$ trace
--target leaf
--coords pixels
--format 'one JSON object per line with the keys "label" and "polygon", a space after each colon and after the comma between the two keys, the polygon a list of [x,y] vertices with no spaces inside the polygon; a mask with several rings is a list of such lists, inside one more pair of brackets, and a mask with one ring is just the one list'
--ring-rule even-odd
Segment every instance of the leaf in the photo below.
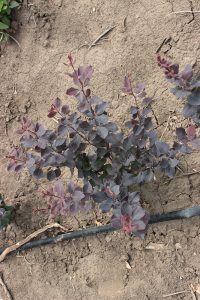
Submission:
{"label": "leaf", "polygon": [[147,97],[142,100],[142,104],[143,106],[147,106],[152,103],[153,100],[151,99],[153,98]]}
{"label": "leaf", "polygon": [[124,172],[122,178],[122,182],[124,186],[130,186],[134,184],[135,182],[136,184],[135,176],[134,176],[131,174],[127,172]]}
{"label": "leaf", "polygon": [[10,8],[12,9],[18,7],[19,7],[19,3],[15,1],[11,1],[9,5]]}
{"label": "leaf", "polygon": [[70,113],[70,110],[68,105],[63,105],[61,109],[61,112],[66,115]]}
{"label": "leaf", "polygon": [[10,27],[2,22],[0,22],[0,30],[5,30],[9,28]]}
{"label": "leaf", "polygon": [[90,182],[88,182],[84,184],[83,188],[83,192],[86,194],[91,194],[93,190],[92,185],[91,186]]}
{"label": "leaf", "polygon": [[107,197],[106,193],[101,191],[102,192],[97,192],[92,195],[93,198],[95,202],[100,203],[107,198]]}
{"label": "leaf", "polygon": [[33,176],[37,178],[38,179],[44,178],[43,177],[43,172],[41,168],[36,168],[34,172],[33,171]]}
{"label": "leaf", "polygon": [[176,128],[176,135],[178,139],[179,140],[183,142],[187,141],[187,137],[186,132],[184,128],[180,127],[181,128]]}
{"label": "leaf", "polygon": [[56,177],[56,175],[54,171],[52,170],[51,170],[47,172],[47,179],[50,181],[54,180]]}
{"label": "leaf", "polygon": [[191,104],[186,103],[183,109],[183,116],[187,118],[192,118],[194,116],[198,109],[200,109],[200,106],[194,107],[196,106],[189,105]]}
{"label": "leaf", "polygon": [[107,199],[100,204],[100,208],[104,214],[105,213],[106,213],[110,211],[113,204],[113,200],[109,198]]}
{"label": "leaf", "polygon": [[107,102],[102,101],[102,103],[96,105],[95,110],[96,115],[100,115],[104,113],[108,105]]}
{"label": "leaf", "polygon": [[143,83],[138,83],[134,89],[134,93],[139,97],[141,97],[141,98],[146,96],[145,88],[145,84]]}
{"label": "leaf", "polygon": [[189,81],[191,80],[193,76],[193,72],[192,67],[191,65],[187,64],[184,69],[181,73],[180,75],[182,79],[187,80],[185,81]]}
{"label": "leaf", "polygon": [[193,106],[199,106],[200,104],[200,92],[198,89],[197,91],[193,91],[192,94],[187,97],[188,103]]}
{"label": "leaf", "polygon": [[125,75],[124,82],[122,90],[125,94],[130,95],[133,93],[132,89],[131,80],[129,75],[127,75],[126,77]]}
{"label": "leaf", "polygon": [[95,119],[99,126],[100,125],[104,125],[108,123],[108,116],[105,114],[101,114],[103,115],[96,116]]}
{"label": "leaf", "polygon": [[110,134],[106,137],[106,141],[114,146],[115,146],[120,143],[121,143],[121,142],[123,138],[123,134],[121,133],[115,133],[117,134],[112,133]]}
{"label": "leaf", "polygon": [[189,96],[191,93],[191,91],[187,91],[178,86],[174,88],[171,88],[170,90],[172,94],[173,94],[178,98],[183,98]]}
{"label": "leaf", "polygon": [[108,135],[108,129],[105,127],[97,127],[97,133],[101,138],[105,139]]}
{"label": "leaf", "polygon": [[78,202],[84,198],[85,198],[85,196],[81,191],[77,190],[75,190],[72,196],[73,200],[76,202]]}
{"label": "leaf", "polygon": [[80,93],[78,89],[72,87],[68,89],[67,88],[66,94],[70,96],[74,96],[75,97]]}
{"label": "leaf", "polygon": [[69,132],[69,130],[67,126],[65,125],[59,125],[58,128],[58,135],[64,135]]}
{"label": "leaf", "polygon": [[119,195],[120,191],[120,186],[118,185],[113,186],[111,189],[112,191],[115,195]]}
{"label": "leaf", "polygon": [[187,134],[187,136],[189,141],[193,140],[196,136],[196,126],[194,125],[189,126],[186,130]]}
{"label": "leaf", "polygon": [[148,129],[152,128],[153,124],[152,122],[152,118],[150,117],[146,117],[148,118],[145,118],[144,122],[144,126],[145,130],[150,130]]}
{"label": "leaf", "polygon": [[65,162],[67,167],[72,168],[74,168],[75,167],[74,156],[73,150],[71,150],[67,149],[64,153],[65,160],[66,160]]}
{"label": "leaf", "polygon": [[97,171],[101,169],[104,165],[106,162],[106,158],[100,158],[98,159],[93,160],[95,161],[91,161],[91,165],[94,170]]}
{"label": "leaf", "polygon": [[60,98],[57,97],[53,102],[52,104],[57,108],[55,109],[60,109],[61,105],[61,101]]}
{"label": "leaf", "polygon": [[165,154],[169,151],[169,145],[165,143],[160,141],[156,141],[155,144],[157,151],[157,155],[159,156]]}

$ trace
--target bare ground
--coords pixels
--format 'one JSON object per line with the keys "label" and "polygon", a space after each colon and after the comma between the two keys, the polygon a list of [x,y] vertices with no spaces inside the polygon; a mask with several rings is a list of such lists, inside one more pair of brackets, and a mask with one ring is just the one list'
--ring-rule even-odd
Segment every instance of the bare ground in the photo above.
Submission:
{"label": "bare ground", "polygon": [[[196,72],[200,70],[200,44],[199,40],[200,28],[200,14],[194,13],[176,14],[172,12],[187,10],[200,11],[200,3],[196,0],[132,0],[116,1],[97,0],[67,1],[63,0],[45,1],[34,0],[21,8],[16,17],[19,25],[19,30],[15,37],[19,41],[21,49],[13,41],[3,49],[0,59],[1,67],[0,104],[0,131],[1,141],[0,148],[1,168],[0,187],[8,202],[20,205],[15,220],[1,235],[2,244],[6,241],[15,242],[46,224],[48,218],[32,213],[33,208],[44,205],[38,194],[39,185],[24,174],[18,178],[13,175],[7,174],[5,156],[13,145],[17,144],[15,133],[18,117],[28,114],[32,118],[50,125],[46,117],[46,113],[51,101],[57,96],[68,102],[72,101],[65,96],[65,91],[69,84],[64,63],[69,52],[74,54],[78,63],[91,63],[96,71],[92,84],[94,92],[111,102],[110,116],[122,125],[129,116],[128,109],[132,101],[121,94],[120,89],[124,75],[128,72],[132,74],[135,81],[146,82],[149,94],[154,96],[155,101],[153,107],[158,119],[160,133],[164,131],[169,115],[172,116],[164,135],[164,140],[171,140],[174,135],[174,128],[184,122],[180,114],[181,104],[169,94],[168,85],[164,80],[155,62],[155,53],[162,43],[161,52],[181,64],[192,63]],[[15,300],[36,300],[45,299],[56,300],[81,299],[85,300],[100,299],[128,300],[133,299],[141,300],[145,299],[156,300],[163,299],[163,295],[181,291],[185,292],[166,299],[193,299],[190,290],[190,284],[198,283],[200,279],[200,247],[199,217],[184,221],[172,222],[150,226],[145,240],[141,241],[118,232],[101,236],[81,239],[52,246],[32,250],[17,256],[11,256],[2,263],[0,268],[4,275],[4,279]],[[142,188],[143,199],[153,213],[173,210],[199,204],[200,200],[199,174],[191,176],[187,176],[170,181],[162,178],[153,184]],[[200,169],[200,162],[197,152],[186,159],[180,160],[184,172]],[[110,26],[116,26],[107,38],[89,50],[86,44],[90,44]],[[145,249],[149,243],[162,244],[160,251]],[[94,216],[80,220],[83,225],[94,224]],[[2,289],[0,291],[1,299],[6,299]]]}

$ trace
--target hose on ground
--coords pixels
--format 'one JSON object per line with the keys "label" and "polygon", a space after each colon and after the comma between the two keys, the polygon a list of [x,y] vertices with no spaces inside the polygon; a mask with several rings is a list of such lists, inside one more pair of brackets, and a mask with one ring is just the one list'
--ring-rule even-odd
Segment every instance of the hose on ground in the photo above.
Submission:
{"label": "hose on ground", "polygon": [[[84,229],[79,230],[66,233],[57,235],[56,237],[47,238],[38,240],[34,240],[23,245],[15,251],[13,252],[19,252],[30,249],[42,246],[51,244],[55,244],[59,242],[73,239],[83,237],[95,235],[104,233],[108,233],[117,230],[116,228],[112,227],[111,223],[106,225],[104,225],[97,227],[91,227]],[[189,218],[196,216],[200,216],[200,206],[195,206],[197,207],[188,208],[180,210],[167,213],[151,215],[150,219],[149,224],[153,224],[166,221],[182,219]],[[1,249],[0,247],[0,255],[6,248],[7,247],[2,247]]]}

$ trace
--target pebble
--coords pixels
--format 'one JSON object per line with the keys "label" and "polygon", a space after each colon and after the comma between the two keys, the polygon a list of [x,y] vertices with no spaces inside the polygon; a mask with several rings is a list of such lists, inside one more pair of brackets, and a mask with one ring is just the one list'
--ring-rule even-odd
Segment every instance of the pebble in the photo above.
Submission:
{"label": "pebble", "polygon": [[7,102],[6,104],[5,102],[5,108],[8,108],[10,106],[11,102]]}
{"label": "pebble", "polygon": [[105,239],[107,243],[112,241],[112,238],[111,237],[107,235],[105,238]]}

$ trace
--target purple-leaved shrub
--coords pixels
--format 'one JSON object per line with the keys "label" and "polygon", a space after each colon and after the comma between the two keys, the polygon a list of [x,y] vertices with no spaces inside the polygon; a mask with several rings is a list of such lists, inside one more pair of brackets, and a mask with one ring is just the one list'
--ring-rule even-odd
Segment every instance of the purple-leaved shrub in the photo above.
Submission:
{"label": "purple-leaved shrub", "polygon": [[[8,170],[17,172],[21,172],[24,168],[28,169],[29,173],[37,179],[46,178],[50,181],[56,180],[48,189],[43,192],[43,196],[47,199],[49,212],[52,217],[59,215],[74,215],[82,211],[88,211],[95,208],[96,203],[103,212],[111,214],[111,224],[117,228],[121,228],[126,232],[135,234],[143,238],[149,219],[149,213],[141,206],[139,193],[133,190],[139,185],[155,180],[155,172],[162,172],[170,177],[174,176],[178,162],[176,155],[180,152],[189,154],[194,146],[200,144],[199,140],[196,136],[196,126],[192,125],[187,129],[177,128],[177,134],[178,140],[172,146],[160,140],[154,127],[152,108],[152,98],[147,95],[144,84],[133,85],[129,76],[125,77],[122,91],[133,99],[133,105],[130,109],[131,119],[125,123],[127,129],[124,133],[117,125],[109,119],[107,111],[108,103],[92,93],[89,86],[93,73],[93,68],[89,66],[80,66],[76,70],[74,60],[69,54],[68,59],[72,72],[68,74],[72,79],[75,87],[68,88],[66,94],[77,99],[77,110],[72,112],[69,106],[65,104],[58,98],[53,101],[48,112],[48,117],[57,121],[57,128],[53,130],[45,129],[41,124],[33,122],[25,117],[21,118],[21,127],[16,131],[20,136],[20,146],[15,148],[7,157],[9,159]],[[172,92],[178,97],[188,97],[184,109],[184,115],[192,119],[198,124],[200,107],[200,93],[198,89],[200,85],[200,81],[192,79],[193,75],[192,69],[188,65],[180,74],[178,65],[174,64],[158,56],[158,64],[164,71],[166,78],[176,85]],[[68,168],[73,175],[75,168],[78,176],[82,181],[82,185],[78,186],[73,182],[63,184],[59,178],[64,168]]]}

